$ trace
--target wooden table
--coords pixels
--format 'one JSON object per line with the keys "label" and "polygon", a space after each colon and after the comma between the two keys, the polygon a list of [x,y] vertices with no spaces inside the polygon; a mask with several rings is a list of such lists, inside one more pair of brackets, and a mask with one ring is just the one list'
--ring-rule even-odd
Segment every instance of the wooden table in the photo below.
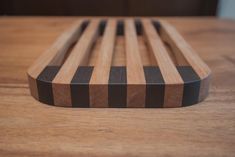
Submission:
{"label": "wooden table", "polygon": [[135,156],[235,156],[235,21],[223,20],[212,18],[165,18],[178,29],[185,38],[199,54],[212,70],[213,79],[209,97],[202,103],[189,107],[169,109],[93,109],[67,108],[55,107],[42,104],[35,100],[30,96],[27,82],[26,71],[30,64],[46,49],[51,45],[58,35],[70,25],[77,17],[1,17],[0,20],[0,156],[91,156],[98,156],[102,157],[109,156],[126,156],[130,157]]}

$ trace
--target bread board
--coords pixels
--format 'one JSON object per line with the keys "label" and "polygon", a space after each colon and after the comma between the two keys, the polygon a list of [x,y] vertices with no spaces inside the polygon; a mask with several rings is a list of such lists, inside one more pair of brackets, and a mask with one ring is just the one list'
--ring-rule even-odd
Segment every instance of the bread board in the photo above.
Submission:
{"label": "bread board", "polygon": [[29,68],[27,73],[31,95],[37,100],[43,103],[56,106],[69,107],[87,107],[104,108],[108,107],[119,108],[164,108],[188,106],[199,103],[207,97],[209,88],[211,72],[209,68],[177,31],[175,28],[166,21],[148,18],[109,18],[105,19],[101,18],[90,18],[86,19],[80,19],[76,21],[66,30],[58,38]]}

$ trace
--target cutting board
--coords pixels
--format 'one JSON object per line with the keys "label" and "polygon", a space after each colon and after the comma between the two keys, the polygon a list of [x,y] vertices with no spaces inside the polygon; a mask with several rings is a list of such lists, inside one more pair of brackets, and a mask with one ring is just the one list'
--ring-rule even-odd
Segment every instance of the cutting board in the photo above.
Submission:
{"label": "cutting board", "polygon": [[56,106],[69,107],[87,107],[104,108],[108,107],[119,108],[160,108],[179,107],[192,105],[204,100],[208,94],[211,72],[207,65],[203,62],[197,54],[172,25],[166,21],[147,18],[109,18],[105,19],[101,18],[85,18],[79,20],[74,23],[64,32],[57,39],[32,65],[28,70],[28,77],[31,94],[35,99],[43,103]]}

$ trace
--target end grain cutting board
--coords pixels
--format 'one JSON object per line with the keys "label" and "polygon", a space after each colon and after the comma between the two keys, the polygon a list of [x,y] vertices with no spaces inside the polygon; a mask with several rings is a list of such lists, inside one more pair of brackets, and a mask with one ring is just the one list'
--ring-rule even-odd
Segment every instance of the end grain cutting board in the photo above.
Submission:
{"label": "end grain cutting board", "polygon": [[105,19],[91,18],[89,19],[81,19],[77,21],[60,36],[51,47],[42,54],[28,70],[28,77],[31,94],[36,99],[44,103],[57,106],[72,107],[124,107],[141,108],[180,107],[195,104],[205,99],[208,94],[211,71],[208,67],[200,58],[176,30],[170,24],[165,21],[145,18],[141,19],[124,18],[124,19],[111,18]]}

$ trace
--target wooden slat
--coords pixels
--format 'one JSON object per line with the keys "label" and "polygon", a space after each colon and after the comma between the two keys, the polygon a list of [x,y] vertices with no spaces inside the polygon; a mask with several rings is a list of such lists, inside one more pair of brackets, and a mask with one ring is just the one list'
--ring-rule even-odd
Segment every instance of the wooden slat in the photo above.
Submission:
{"label": "wooden slat", "polygon": [[108,99],[109,107],[119,108],[122,107],[127,107],[127,82],[126,71],[126,67],[122,66],[112,66],[110,70],[109,80],[108,91]]}
{"label": "wooden slat", "polygon": [[183,38],[176,30],[175,28],[165,21],[163,20],[161,20],[161,33],[162,37],[166,39],[167,41],[171,46],[174,50],[175,52],[180,53],[182,54],[187,61],[189,65],[193,66],[192,67],[201,79],[202,80],[201,85],[200,93],[199,97],[199,101],[200,101],[205,98],[208,94],[209,83],[210,79],[209,74],[210,76],[211,71],[209,68],[202,60],[198,55],[192,48]]}
{"label": "wooden slat", "polygon": [[47,104],[54,105],[53,94],[52,87],[52,83],[51,83],[54,78],[58,72],[60,68],[59,66],[47,66],[40,74],[37,78],[37,87],[38,91],[39,101],[44,103]]}
{"label": "wooden slat", "polygon": [[164,104],[164,94],[165,83],[159,68],[155,66],[144,66],[145,77],[146,81],[146,92],[145,107],[148,108],[162,108]]}
{"label": "wooden slat", "polygon": [[113,20],[108,20],[105,30],[101,45],[98,56],[97,57],[92,76],[90,82],[90,106],[93,107],[108,107],[108,83],[110,70],[114,48],[116,31],[116,20],[112,19]]}
{"label": "wooden slat", "polygon": [[32,64],[28,70],[29,81],[30,85],[30,89],[31,93],[34,97],[38,99],[37,86],[36,79],[45,68],[50,64],[57,63],[54,61],[58,60],[59,56],[61,59],[61,56],[65,55],[70,46],[77,40],[80,35],[81,30],[81,26],[82,20],[79,20],[72,24],[72,26],[68,29],[61,35],[56,40],[51,47],[50,47]]}
{"label": "wooden slat", "polygon": [[78,67],[79,66],[84,65],[87,61],[89,56],[89,52],[98,34],[98,32],[99,20],[95,19],[90,22],[90,23],[73,49],[71,53],[63,65],[53,81],[53,86],[54,102],[56,106],[71,106],[71,98],[70,87],[70,83]]}
{"label": "wooden slat", "polygon": [[75,107],[88,107],[90,106],[89,93],[89,82],[92,74],[93,68],[94,67],[88,66],[79,66],[72,80],[70,86],[71,90],[71,96],[72,106]]}
{"label": "wooden slat", "polygon": [[127,77],[127,85],[128,83],[127,90],[127,107],[144,107],[145,103],[145,80],[143,67],[140,56],[137,38],[137,36],[135,28],[134,21],[130,19],[126,19],[128,20],[125,20],[125,33],[124,31],[125,37],[126,59]]}
{"label": "wooden slat", "polygon": [[164,103],[164,107],[176,107],[181,106],[182,101],[183,89],[183,81],[170,57],[167,52],[167,51],[152,23],[150,20],[144,19],[146,20],[142,20],[144,34],[149,47],[153,54],[156,60],[164,79],[165,83],[165,92]]}

